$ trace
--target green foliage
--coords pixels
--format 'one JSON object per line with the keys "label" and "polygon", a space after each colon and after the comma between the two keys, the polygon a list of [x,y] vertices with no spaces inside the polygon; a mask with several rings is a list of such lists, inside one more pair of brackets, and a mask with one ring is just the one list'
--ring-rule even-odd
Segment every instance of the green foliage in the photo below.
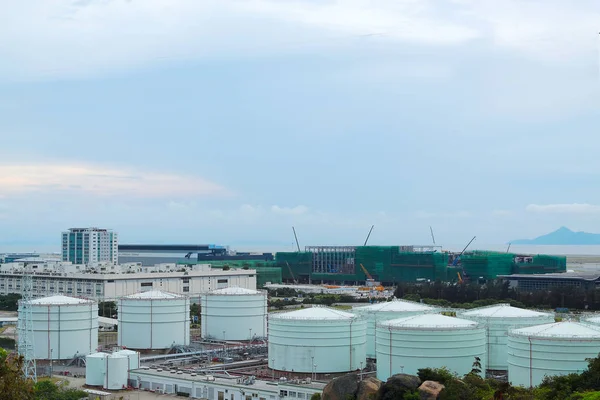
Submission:
{"label": "green foliage", "polygon": [[112,301],[108,301],[106,302],[100,302],[98,305],[98,315],[102,317],[111,318],[116,318],[117,316],[117,306],[116,302]]}
{"label": "green foliage", "polygon": [[16,399],[23,400],[34,400],[34,393],[32,381],[25,380],[22,373],[23,359],[21,356],[14,355],[10,355],[4,350],[0,348],[0,400],[12,400]]}
{"label": "green foliage", "polygon": [[17,311],[18,309],[18,302],[21,298],[21,294],[8,294],[6,295],[0,295],[0,310],[5,311]]}
{"label": "green foliage", "polygon": [[190,306],[190,317],[193,321],[193,317],[196,316],[198,317],[198,322],[200,322],[200,315],[201,309],[198,303],[192,303]]}
{"label": "green foliage", "polygon": [[45,379],[37,382],[34,386],[35,400],[79,400],[86,397],[86,393],[80,390],[72,388],[68,388],[66,385],[60,386],[57,385],[50,380]]}
{"label": "green foliage", "polygon": [[311,397],[311,399],[309,400],[321,400],[321,393],[314,393]]}
{"label": "green foliage", "polygon": [[14,339],[5,337],[0,337],[0,348],[11,350],[13,350],[16,348],[15,341]]}

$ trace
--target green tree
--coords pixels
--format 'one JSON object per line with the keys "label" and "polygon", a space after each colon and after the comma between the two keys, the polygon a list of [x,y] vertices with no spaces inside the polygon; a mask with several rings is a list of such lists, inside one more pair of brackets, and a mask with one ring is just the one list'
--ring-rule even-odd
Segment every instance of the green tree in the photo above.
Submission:
{"label": "green tree", "polygon": [[63,386],[59,386],[49,380],[45,379],[37,382],[34,386],[35,400],[79,400],[88,396],[86,393],[78,389],[70,388]]}
{"label": "green tree", "polygon": [[102,317],[111,318],[116,318],[117,314],[117,306],[116,302],[112,301],[108,301],[106,302],[100,302],[98,306],[98,315]]}
{"label": "green tree", "polygon": [[23,400],[34,400],[33,382],[25,379],[22,372],[23,364],[23,357],[15,354],[10,355],[4,350],[0,348],[0,400],[12,400],[16,399]]}

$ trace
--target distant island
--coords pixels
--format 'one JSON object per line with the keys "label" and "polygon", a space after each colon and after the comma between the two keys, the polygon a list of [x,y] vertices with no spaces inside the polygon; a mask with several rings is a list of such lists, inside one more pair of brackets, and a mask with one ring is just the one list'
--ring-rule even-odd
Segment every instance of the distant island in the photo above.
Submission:
{"label": "distant island", "polygon": [[514,240],[509,243],[519,245],[600,245],[600,234],[589,233],[585,232],[575,232],[565,227],[562,227],[555,231],[538,237],[534,239],[526,239]]}

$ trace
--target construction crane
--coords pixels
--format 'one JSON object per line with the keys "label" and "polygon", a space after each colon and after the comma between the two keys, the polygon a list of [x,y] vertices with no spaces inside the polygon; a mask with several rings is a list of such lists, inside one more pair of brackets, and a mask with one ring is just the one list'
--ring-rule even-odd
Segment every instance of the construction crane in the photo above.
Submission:
{"label": "construction crane", "polygon": [[301,252],[300,248],[299,243],[295,229],[295,227],[292,227],[295,240],[299,254]]}
{"label": "construction crane", "polygon": [[23,373],[26,379],[30,379],[37,383],[37,377],[34,343],[33,321],[31,300],[33,300],[33,282],[32,271],[24,271],[21,281],[21,299],[19,303],[18,334],[18,351],[19,355],[23,356]]}
{"label": "construction crane", "polygon": [[368,241],[372,232],[374,228],[374,225],[372,225],[369,231],[363,246],[367,246]]}
{"label": "construction crane", "polygon": [[[455,256],[452,263],[452,267],[457,267],[460,260],[460,258],[470,245],[476,238],[476,236],[474,236],[467,244],[459,254]],[[463,267],[462,269],[462,275],[461,277],[461,273],[457,271],[458,278],[458,282],[461,284],[465,283],[465,280],[468,279],[468,275],[465,272]]]}
{"label": "construction crane", "polygon": [[434,233],[432,228],[430,225],[430,231],[434,247],[436,244]]}
{"label": "construction crane", "polygon": [[361,262],[360,266],[362,270],[365,274],[367,278],[366,281],[366,287],[374,289],[378,291],[382,291],[384,290],[383,286],[379,285],[376,286],[376,283],[374,279]]}
{"label": "construction crane", "polygon": [[294,283],[294,284],[298,284],[298,282],[295,277],[291,268],[288,262],[286,260],[286,264],[287,266],[291,276]]}

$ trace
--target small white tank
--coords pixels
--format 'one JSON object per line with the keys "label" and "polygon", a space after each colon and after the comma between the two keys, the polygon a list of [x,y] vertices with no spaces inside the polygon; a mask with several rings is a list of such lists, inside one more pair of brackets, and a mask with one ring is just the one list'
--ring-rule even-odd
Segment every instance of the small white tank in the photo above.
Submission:
{"label": "small white tank", "polygon": [[128,381],[128,366],[129,360],[127,356],[115,353],[109,355],[105,358],[106,366],[106,370],[105,379],[103,387],[104,389],[113,390],[119,390],[127,387]]}
{"label": "small white tank", "polygon": [[427,313],[434,312],[437,308],[423,304],[404,300],[395,299],[388,302],[381,302],[366,306],[354,307],[352,311],[354,313],[367,321],[367,358],[376,358],[375,341],[375,331],[377,323],[383,321]]}
{"label": "small white tank", "polygon": [[190,304],[189,298],[170,293],[158,291],[148,291],[121,298],[118,302],[118,345],[132,349],[167,349],[174,345],[190,345],[190,318],[189,314]]}
{"label": "small white tank", "polygon": [[139,352],[126,349],[122,349],[115,352],[115,354],[121,355],[127,357],[129,361],[128,362],[128,370],[137,369],[141,368],[140,367],[140,354]]}
{"label": "small white tank", "polygon": [[498,304],[490,306],[477,308],[460,313],[460,317],[481,323],[486,329],[488,348],[488,353],[487,364],[483,366],[489,370],[500,370],[504,371],[508,370],[507,355],[508,330],[513,329],[530,326],[550,323],[554,322],[554,315],[550,313],[541,312],[513,307],[508,304]]}
{"label": "small white tank", "polygon": [[335,373],[351,371],[366,367],[366,322],[353,314],[327,307],[316,306],[295,311],[280,313],[270,313],[269,318],[269,332],[268,341],[269,367],[275,370],[304,373]]}
{"label": "small white tank", "polygon": [[267,292],[236,287],[229,287],[212,291],[202,296],[201,305],[201,329],[203,338],[215,338],[223,340],[250,340],[255,337],[263,338],[267,336]]}
{"label": "small white tank", "polygon": [[106,363],[107,353],[103,353],[94,353],[86,356],[86,367],[85,371],[86,377],[85,379],[86,385],[102,387],[105,381]]}
{"label": "small white tank", "polygon": [[[31,305],[35,351],[35,358],[46,360],[50,359],[59,360],[70,359],[77,355],[86,355],[96,351],[98,344],[98,305],[94,301],[60,295],[47,297],[31,300]],[[21,312],[18,317],[21,318]]]}
{"label": "small white tank", "polygon": [[540,385],[545,376],[564,375],[583,372],[588,366],[587,358],[597,357],[600,350],[600,327],[575,322],[566,321],[510,330],[508,340],[508,379],[513,385],[527,387]]}
{"label": "small white tank", "polygon": [[378,323],[376,328],[377,370],[377,378],[384,381],[394,374],[403,373],[416,375],[420,368],[440,368],[445,367],[459,375],[463,375],[471,371],[477,356],[482,366],[482,377],[486,356],[486,336],[485,329],[476,322],[437,314],[427,314],[423,315],[385,321]]}

